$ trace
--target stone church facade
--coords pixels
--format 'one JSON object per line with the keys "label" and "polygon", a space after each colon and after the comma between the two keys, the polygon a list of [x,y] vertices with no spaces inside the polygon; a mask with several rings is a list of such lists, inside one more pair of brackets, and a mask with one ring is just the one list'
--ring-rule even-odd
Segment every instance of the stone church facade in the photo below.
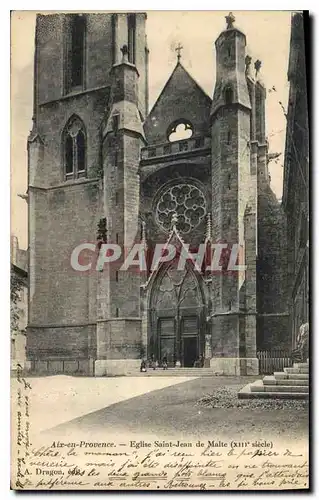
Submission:
{"label": "stone church facade", "polygon": [[[142,13],[120,14],[68,14],[38,15],[35,36],[33,128],[28,139],[29,169],[29,321],[27,339],[27,355],[33,371],[44,373],[80,373],[94,375],[132,373],[139,369],[141,359],[153,355],[159,360],[166,356],[170,366],[191,367],[198,358],[216,374],[258,374],[257,349],[284,346],[287,338],[285,217],[270,185],[265,118],[266,89],[259,77],[260,60],[254,63],[246,51],[246,36],[235,24],[232,15],[226,17],[227,27],[216,39],[216,80],[212,99],[204,92],[184,67],[178,54],[176,66],[152,109],[148,111],[148,50],[146,42],[146,14]],[[102,271],[78,273],[70,266],[70,257],[77,244],[96,241],[118,244],[127,250],[140,241],[151,255],[157,243],[171,243],[181,252],[185,244],[194,250],[204,243],[208,249],[216,242],[239,245],[246,271],[228,272],[223,263],[218,273],[198,270],[189,260],[183,270],[178,269],[175,261],[163,263],[155,270],[148,268],[142,272],[123,271],[117,262]]]}

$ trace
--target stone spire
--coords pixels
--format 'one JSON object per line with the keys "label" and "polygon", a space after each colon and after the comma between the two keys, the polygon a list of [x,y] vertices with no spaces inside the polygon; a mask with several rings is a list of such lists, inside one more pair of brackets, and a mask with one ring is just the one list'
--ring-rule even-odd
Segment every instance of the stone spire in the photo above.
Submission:
{"label": "stone spire", "polygon": [[245,60],[245,72],[246,76],[252,78],[251,66],[252,58],[250,55],[246,55]]}
{"label": "stone spire", "polygon": [[[113,65],[110,73],[111,79],[111,86],[109,102],[109,106],[110,110],[103,133],[103,137],[111,133],[114,133],[114,129],[129,131],[140,136],[145,142],[145,136],[139,110],[138,88],[139,78],[139,74],[135,65],[128,61],[128,47],[125,43],[121,48],[122,58],[121,62]],[[115,128],[113,117],[116,116],[117,124]]]}
{"label": "stone spire", "polygon": [[235,16],[230,12],[226,19],[227,26],[220,34],[215,42],[216,52],[216,79],[212,105],[211,110],[211,117],[215,114],[221,106],[232,104],[238,104],[247,109],[251,110],[251,104],[246,79],[247,60],[245,60],[246,54],[246,36],[241,30],[234,26]]}
{"label": "stone spire", "polygon": [[123,45],[120,50],[121,50],[122,54],[122,63],[128,63],[128,47],[127,45]]}
{"label": "stone spire", "polygon": [[256,60],[254,64],[255,72],[255,77],[256,79],[260,71],[262,64],[262,63],[259,59],[257,60]]}

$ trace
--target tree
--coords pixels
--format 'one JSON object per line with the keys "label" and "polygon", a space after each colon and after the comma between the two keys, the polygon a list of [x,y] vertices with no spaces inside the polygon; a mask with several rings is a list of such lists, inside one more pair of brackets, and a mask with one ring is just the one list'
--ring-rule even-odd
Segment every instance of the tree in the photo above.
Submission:
{"label": "tree", "polygon": [[19,328],[19,310],[18,303],[20,299],[20,293],[24,286],[24,282],[22,278],[18,276],[13,267],[11,265],[10,288],[10,297],[11,315],[10,320],[11,334],[19,333],[23,333],[25,331]]}

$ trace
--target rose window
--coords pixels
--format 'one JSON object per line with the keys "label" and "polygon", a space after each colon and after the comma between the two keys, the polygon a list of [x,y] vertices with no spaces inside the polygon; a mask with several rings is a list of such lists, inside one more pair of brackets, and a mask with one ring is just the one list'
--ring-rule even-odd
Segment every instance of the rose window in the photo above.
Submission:
{"label": "rose window", "polygon": [[156,207],[156,217],[159,224],[166,232],[172,229],[172,218],[175,213],[176,215],[176,226],[177,230],[184,234],[187,234],[201,222],[205,216],[206,212],[206,202],[204,194],[202,192],[197,186],[183,183],[167,188],[160,197]]}

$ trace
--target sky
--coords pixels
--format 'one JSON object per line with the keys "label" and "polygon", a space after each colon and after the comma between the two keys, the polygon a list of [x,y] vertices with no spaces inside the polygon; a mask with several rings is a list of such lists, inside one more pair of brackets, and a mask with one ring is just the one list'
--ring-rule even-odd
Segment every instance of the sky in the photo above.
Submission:
{"label": "sky", "polygon": [[[181,62],[208,95],[212,96],[215,82],[215,50],[214,43],[219,34],[225,27],[225,19],[226,11],[147,11],[147,36],[150,53],[149,64],[149,77],[150,109],[156,100],[176,64],[176,47],[179,42],[183,46]],[[290,35],[291,11],[234,11],[235,25],[245,33],[247,38],[247,52],[255,62],[256,58],[262,61],[260,75],[267,89],[266,112],[266,131],[269,142],[269,152],[282,152],[278,163],[271,162],[269,166],[272,188],[279,200],[282,196],[283,164],[286,121],[279,100],[287,108],[289,86],[287,76]],[[18,237],[20,248],[27,248],[27,203],[17,195],[27,193],[27,138],[32,125],[33,65],[35,19],[36,11],[14,11],[11,17],[11,233]]]}

